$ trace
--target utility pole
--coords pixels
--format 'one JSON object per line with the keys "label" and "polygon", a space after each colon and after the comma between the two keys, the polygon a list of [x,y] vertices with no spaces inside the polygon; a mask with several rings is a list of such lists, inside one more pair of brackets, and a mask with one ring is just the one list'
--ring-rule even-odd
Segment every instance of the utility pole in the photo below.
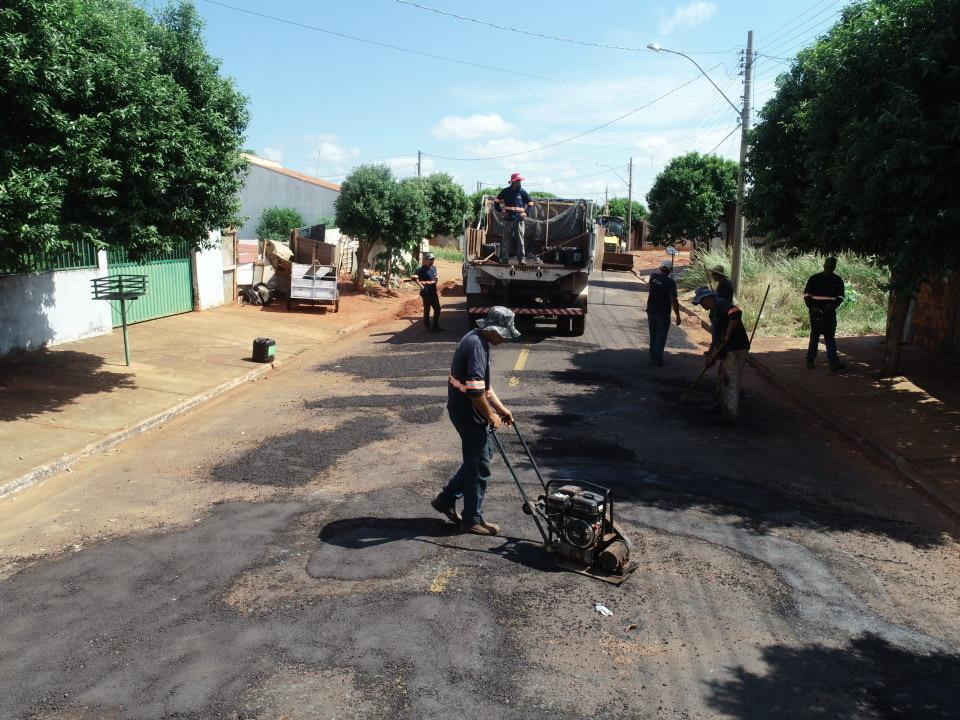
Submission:
{"label": "utility pole", "polygon": [[748,33],[744,69],[744,88],[743,105],[741,115],[741,139],[737,191],[737,201],[735,210],[734,231],[732,255],[731,281],[735,291],[739,291],[742,278],[742,257],[744,234],[744,225],[742,209],[745,191],[745,165],[748,154],[748,137],[750,125],[753,58],[753,32],[751,29]]}
{"label": "utility pole", "polygon": [[627,230],[627,249],[630,249],[632,238],[632,157],[630,157],[628,167],[628,207]]}
{"label": "utility pole", "polygon": [[481,181],[478,180],[477,183],[477,192],[480,192],[481,190]]}
{"label": "utility pole", "polygon": [[417,176],[420,177],[421,175],[421,152],[422,151],[418,150],[417,169]]}
{"label": "utility pole", "polygon": [[609,205],[608,190],[608,186],[605,186],[605,194],[604,215],[609,217]]}

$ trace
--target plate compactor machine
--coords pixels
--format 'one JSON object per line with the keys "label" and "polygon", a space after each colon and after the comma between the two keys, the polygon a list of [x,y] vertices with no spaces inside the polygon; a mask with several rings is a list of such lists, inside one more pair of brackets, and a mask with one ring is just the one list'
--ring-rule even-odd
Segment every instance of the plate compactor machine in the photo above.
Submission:
{"label": "plate compactor machine", "polygon": [[524,513],[532,517],[544,541],[547,551],[553,555],[555,562],[559,567],[616,585],[621,584],[637,566],[631,558],[632,545],[628,537],[615,522],[612,493],[610,489],[588,482],[544,481],[538,466],[516,422],[512,425],[543,491],[535,503],[531,502],[495,430],[490,431],[496,445],[522,497]]}

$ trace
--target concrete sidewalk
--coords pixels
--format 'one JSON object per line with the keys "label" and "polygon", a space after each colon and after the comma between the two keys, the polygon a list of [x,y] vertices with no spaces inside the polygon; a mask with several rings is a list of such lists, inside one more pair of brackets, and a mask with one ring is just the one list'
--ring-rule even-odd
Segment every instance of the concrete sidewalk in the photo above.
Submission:
{"label": "concrete sidewalk", "polygon": [[[287,312],[285,302],[267,307],[230,305],[208,311],[188,313],[132,325],[130,331],[133,366],[124,365],[122,334],[117,329],[111,334],[0,359],[0,498],[67,468],[80,459],[158,425],[238,385],[261,377],[286,361],[315,351],[345,335],[403,311],[419,313],[419,300],[414,288],[407,288],[400,297],[375,298],[365,295],[343,294],[339,314],[305,306]],[[250,359],[253,339],[267,336],[277,341],[276,364],[258,364]],[[442,281],[459,278],[459,265],[438,263]]]}
{"label": "concrete sidewalk", "polygon": [[821,346],[816,369],[810,370],[805,367],[806,340],[790,338],[755,338],[750,361],[759,372],[823,421],[841,432],[876,457],[886,460],[915,485],[960,516],[960,381],[960,362],[913,347],[903,347],[902,375],[888,379],[875,379],[882,365],[884,346],[882,336],[837,338],[840,354],[848,368],[832,374],[826,364],[825,352]]}

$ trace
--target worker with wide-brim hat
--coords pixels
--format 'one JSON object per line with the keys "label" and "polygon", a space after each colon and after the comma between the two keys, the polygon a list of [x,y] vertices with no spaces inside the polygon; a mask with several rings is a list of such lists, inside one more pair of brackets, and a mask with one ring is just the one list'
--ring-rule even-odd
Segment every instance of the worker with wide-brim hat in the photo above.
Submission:
{"label": "worker with wide-brim hat", "polygon": [[526,256],[524,236],[527,207],[532,203],[531,197],[521,184],[524,179],[519,172],[515,172],[511,175],[508,187],[501,190],[497,197],[497,205],[505,225],[500,251],[500,261],[507,264],[511,258],[516,258],[518,262],[523,262]]}
{"label": "worker with wide-brim hat", "polygon": [[[490,464],[494,454],[489,431],[513,422],[512,412],[504,405],[492,388],[490,377],[490,347],[521,336],[515,325],[515,313],[506,307],[494,306],[477,324],[477,328],[466,334],[459,343],[453,357],[448,383],[448,414],[460,437],[462,449],[462,463],[456,473],[431,503],[433,508],[460,526],[462,531],[483,535],[495,535],[500,531],[498,526],[485,520],[481,511],[490,473]],[[456,512],[456,501],[463,497],[463,517]]]}

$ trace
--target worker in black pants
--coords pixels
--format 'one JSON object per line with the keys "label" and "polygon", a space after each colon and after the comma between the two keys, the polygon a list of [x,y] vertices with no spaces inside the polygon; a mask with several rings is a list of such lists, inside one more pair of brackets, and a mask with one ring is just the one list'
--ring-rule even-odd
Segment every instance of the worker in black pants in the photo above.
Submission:
{"label": "worker in black pants", "polygon": [[845,295],[844,281],[835,272],[837,261],[835,257],[827,257],[824,263],[824,271],[809,278],[804,289],[804,300],[809,310],[810,324],[810,336],[805,366],[810,369],[814,368],[820,336],[823,336],[831,371],[843,370],[845,366],[839,359],[835,336],[837,324],[837,309],[843,302]]}
{"label": "worker in black pants", "polygon": [[[423,318],[426,329],[432,332],[439,332],[443,330],[439,325],[439,315],[441,309],[437,285],[438,281],[438,274],[435,265],[435,257],[433,253],[426,253],[421,266],[411,278],[420,286],[420,295],[423,301]],[[430,318],[431,308],[433,312],[432,325]]]}

